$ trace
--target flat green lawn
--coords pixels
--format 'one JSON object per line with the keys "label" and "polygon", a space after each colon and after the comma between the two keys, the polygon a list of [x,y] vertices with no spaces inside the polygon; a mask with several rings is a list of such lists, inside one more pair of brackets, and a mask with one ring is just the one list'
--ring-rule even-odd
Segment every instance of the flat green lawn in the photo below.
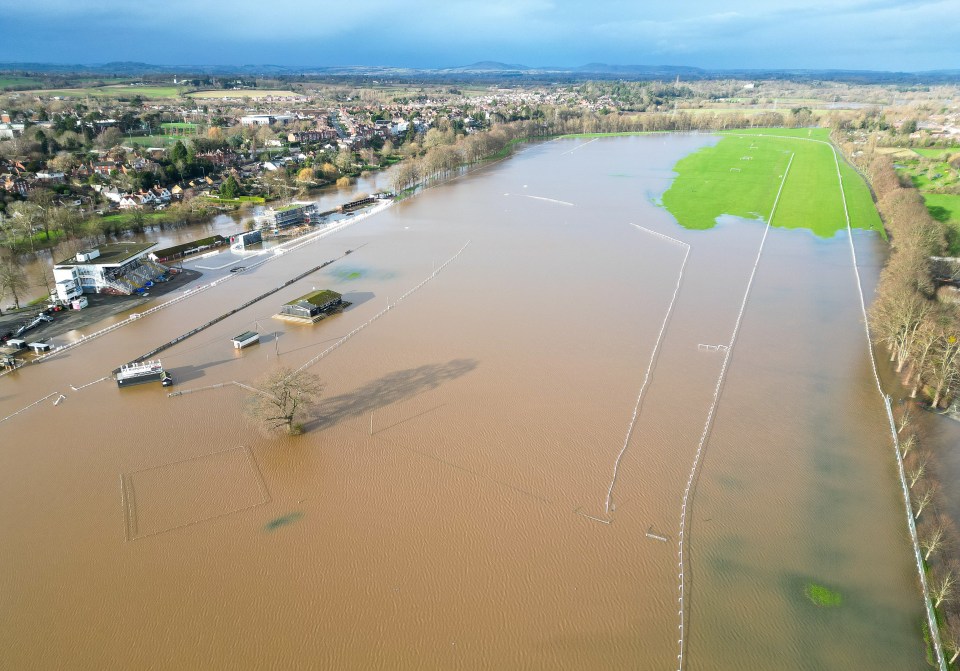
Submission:
{"label": "flat green lawn", "polygon": [[24,86],[32,84],[37,85],[42,85],[41,81],[35,78],[20,76],[10,76],[6,77],[0,77],[0,89],[7,87],[18,86]]}
{"label": "flat green lawn", "polygon": [[[920,158],[897,158],[896,163],[898,173],[909,177],[915,188],[919,190],[932,217],[946,225],[949,249],[948,253],[953,256],[960,255],[960,195],[933,192],[955,189],[960,182],[960,171],[944,161],[922,165]],[[947,154],[960,150],[956,147],[951,149],[919,148],[912,151],[926,158],[945,158]]]}
{"label": "flat green lawn", "polygon": [[132,86],[121,85],[98,87],[94,86],[78,88],[50,89],[34,90],[27,92],[35,95],[48,97],[57,96],[75,98],[93,97],[98,98],[120,98],[131,99],[138,95],[145,99],[161,99],[178,97],[179,92],[177,87],[151,86]]}
{"label": "flat green lawn", "polygon": [[922,157],[937,158],[950,153],[960,151],[960,147],[946,148],[948,149],[938,148],[915,148],[911,150]]}
{"label": "flat green lawn", "polygon": [[755,128],[753,129],[741,129],[722,131],[719,134],[746,135],[759,135],[804,138],[826,141],[830,140],[830,128]]}
{"label": "flat green lawn", "polygon": [[[135,215],[131,212],[125,212],[107,215],[100,218],[103,222],[116,223],[128,225],[132,223]],[[155,223],[167,219],[169,216],[168,212],[162,211],[154,211],[150,212],[142,212],[145,223]]]}
{"label": "flat green lawn", "polygon": [[946,223],[952,222],[960,226],[960,195],[928,193],[924,195],[924,200],[934,219]]}
{"label": "flat green lawn", "polygon": [[947,194],[924,193],[923,197],[927,208],[933,218],[945,224],[947,228],[948,252],[949,256],[960,256],[960,195]]}
{"label": "flat green lawn", "polygon": [[[832,147],[818,142],[807,142],[806,138],[824,140],[830,135],[828,129],[767,129],[744,133],[727,133],[717,145],[703,149],[680,160],[675,167],[678,176],[663,196],[663,204],[684,228],[705,229],[715,226],[717,217],[725,214],[767,221],[782,182],[783,188],[772,224],[777,227],[809,229],[819,236],[827,238],[846,228],[843,202]],[[852,227],[882,230],[881,223],[865,183],[853,169],[841,163],[841,172]],[[785,181],[782,181],[792,154],[793,160]]]}
{"label": "flat green lawn", "polygon": [[137,144],[143,147],[161,147],[175,144],[178,139],[185,143],[191,138],[188,136],[164,135],[153,135],[151,136],[128,136],[123,138],[123,143]]}
{"label": "flat green lawn", "polygon": [[880,232],[882,236],[886,237],[886,233],[869,188],[863,179],[851,166],[841,161],[840,166],[851,226],[855,228],[870,229]]}

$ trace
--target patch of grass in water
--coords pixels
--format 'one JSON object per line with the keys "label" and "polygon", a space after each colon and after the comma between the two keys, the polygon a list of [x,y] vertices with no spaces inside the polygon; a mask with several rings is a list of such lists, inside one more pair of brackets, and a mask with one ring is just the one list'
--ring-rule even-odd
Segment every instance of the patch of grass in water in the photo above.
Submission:
{"label": "patch of grass in water", "polygon": [[367,274],[364,270],[357,268],[339,268],[331,271],[331,274],[335,277],[340,280],[346,281],[359,279],[365,276]]}
{"label": "patch of grass in water", "polygon": [[842,595],[822,585],[810,582],[805,585],[804,592],[806,596],[811,602],[820,607],[831,608],[840,606],[842,602]]}
{"label": "patch of grass in water", "polygon": [[293,512],[270,521],[265,525],[264,530],[267,531],[274,531],[282,527],[293,523],[300,520],[303,516],[303,512]]}

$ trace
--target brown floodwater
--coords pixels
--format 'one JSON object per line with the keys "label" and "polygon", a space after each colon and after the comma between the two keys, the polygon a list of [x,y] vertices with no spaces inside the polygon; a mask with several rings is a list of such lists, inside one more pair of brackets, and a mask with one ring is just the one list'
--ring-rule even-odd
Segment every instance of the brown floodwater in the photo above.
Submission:
{"label": "brown floodwater", "polygon": [[[762,223],[730,220],[710,231],[684,231],[654,201],[669,185],[675,160],[715,139],[679,135],[548,142],[421,195],[41,364],[0,379],[0,419],[54,392],[59,393],[0,424],[0,646],[4,668],[391,668],[674,669],[678,651],[677,546],[682,496],[724,356],[701,346],[728,343],[763,232]],[[688,514],[686,669],[923,669],[926,665],[919,630],[922,613],[882,402],[873,386],[846,239],[820,240],[803,231],[771,230],[753,285]],[[318,415],[297,438],[264,437],[242,414],[247,391],[233,385],[172,397],[157,384],[119,390],[111,380],[92,384],[116,366],[350,248],[354,253],[162,353],[180,391],[235,381],[250,384],[278,364],[299,367],[395,302],[393,308],[309,368],[326,384]],[[345,312],[307,328],[272,319],[279,305],[313,288],[333,288],[354,304]],[[804,595],[811,582],[841,593],[839,608],[817,608]],[[882,248],[874,237],[856,236],[863,267],[875,269]],[[261,344],[235,352],[229,337],[253,327],[263,334]],[[643,386],[643,395],[606,511],[606,495]],[[413,294],[396,301],[469,242],[462,254]],[[658,353],[647,386],[642,384],[654,350]],[[685,241],[686,249],[648,231]]]}

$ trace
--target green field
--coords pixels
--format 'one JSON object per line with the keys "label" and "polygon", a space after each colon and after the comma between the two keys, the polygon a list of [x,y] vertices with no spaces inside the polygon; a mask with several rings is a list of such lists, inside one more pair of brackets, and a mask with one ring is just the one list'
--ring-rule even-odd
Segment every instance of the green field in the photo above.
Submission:
{"label": "green field", "polygon": [[[807,142],[806,138],[825,141],[830,136],[827,129],[779,129],[729,132],[714,146],[705,148],[680,160],[674,168],[678,175],[671,186],[663,195],[662,202],[682,226],[693,229],[708,229],[716,225],[717,218],[723,214],[767,221],[782,182],[783,188],[773,221],[776,227],[809,229],[817,235],[827,238],[846,228],[843,203],[832,147],[818,142]],[[882,231],[882,226],[867,186],[852,168],[841,163],[841,173],[852,227]],[[784,176],[792,154],[793,160],[784,182]]]}
{"label": "green field", "polygon": [[948,252],[951,256],[960,255],[960,195],[950,192],[960,187],[960,172],[944,160],[950,154],[960,151],[960,146],[947,149],[929,148],[921,148],[897,152],[894,156],[896,169],[899,174],[909,177],[915,188],[920,191],[930,215],[947,226]]}
{"label": "green field", "polygon": [[242,98],[247,97],[253,99],[257,99],[270,96],[275,97],[291,97],[301,95],[288,90],[231,89],[217,90],[196,91],[188,94],[190,98],[205,99]]}
{"label": "green field", "polygon": [[0,76],[0,89],[8,87],[19,87],[26,86],[31,84],[36,85],[42,85],[42,83],[35,78],[19,76]]}
{"label": "green field", "polygon": [[950,194],[924,193],[923,197],[927,208],[933,218],[945,224],[947,228],[948,256],[960,256],[960,195]]}
{"label": "green field", "polygon": [[179,94],[179,88],[172,86],[136,86],[118,85],[116,86],[92,86],[76,88],[50,89],[33,90],[23,92],[39,96],[48,97],[56,96],[74,98],[96,97],[95,98],[131,99],[137,96],[146,99],[155,99],[176,98]]}
{"label": "green field", "polygon": [[960,195],[954,194],[940,194],[930,193],[924,195],[925,203],[933,218],[944,223],[950,223],[955,225],[955,227],[960,228]]}
{"label": "green field", "polygon": [[913,148],[912,151],[921,156],[932,158],[938,158],[947,154],[960,151],[960,147],[953,147],[951,148]]}
{"label": "green field", "polygon": [[174,135],[152,135],[150,136],[128,136],[123,138],[123,144],[136,144],[142,147],[161,147],[170,146],[174,144],[179,140],[183,142],[189,141],[189,137],[178,136]]}

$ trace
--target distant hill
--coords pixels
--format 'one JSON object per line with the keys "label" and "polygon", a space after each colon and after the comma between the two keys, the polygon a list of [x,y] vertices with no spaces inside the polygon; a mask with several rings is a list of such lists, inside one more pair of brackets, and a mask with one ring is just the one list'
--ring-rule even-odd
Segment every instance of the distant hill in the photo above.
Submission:
{"label": "distant hill", "polygon": [[130,61],[122,61],[99,64],[60,64],[25,62],[0,63],[0,71],[56,75],[82,75],[131,77],[169,75],[235,75],[281,78],[307,76],[361,79],[374,77],[381,78],[451,81],[461,79],[495,82],[501,80],[512,82],[525,81],[580,81],[590,79],[668,80],[673,79],[777,79],[839,81],[862,83],[886,83],[919,84],[952,83],[960,81],[960,69],[947,69],[913,73],[902,72],[842,70],[738,68],[717,69],[668,65],[630,65],[591,63],[579,66],[531,66],[488,60],[465,65],[437,68],[419,68],[359,65],[355,66],[290,66],[267,64],[221,65],[199,64],[160,65]]}
{"label": "distant hill", "polygon": [[509,71],[528,71],[534,69],[524,65],[514,64],[508,64],[495,61],[481,61],[465,66],[458,66],[450,68],[441,68],[442,71],[484,72]]}

